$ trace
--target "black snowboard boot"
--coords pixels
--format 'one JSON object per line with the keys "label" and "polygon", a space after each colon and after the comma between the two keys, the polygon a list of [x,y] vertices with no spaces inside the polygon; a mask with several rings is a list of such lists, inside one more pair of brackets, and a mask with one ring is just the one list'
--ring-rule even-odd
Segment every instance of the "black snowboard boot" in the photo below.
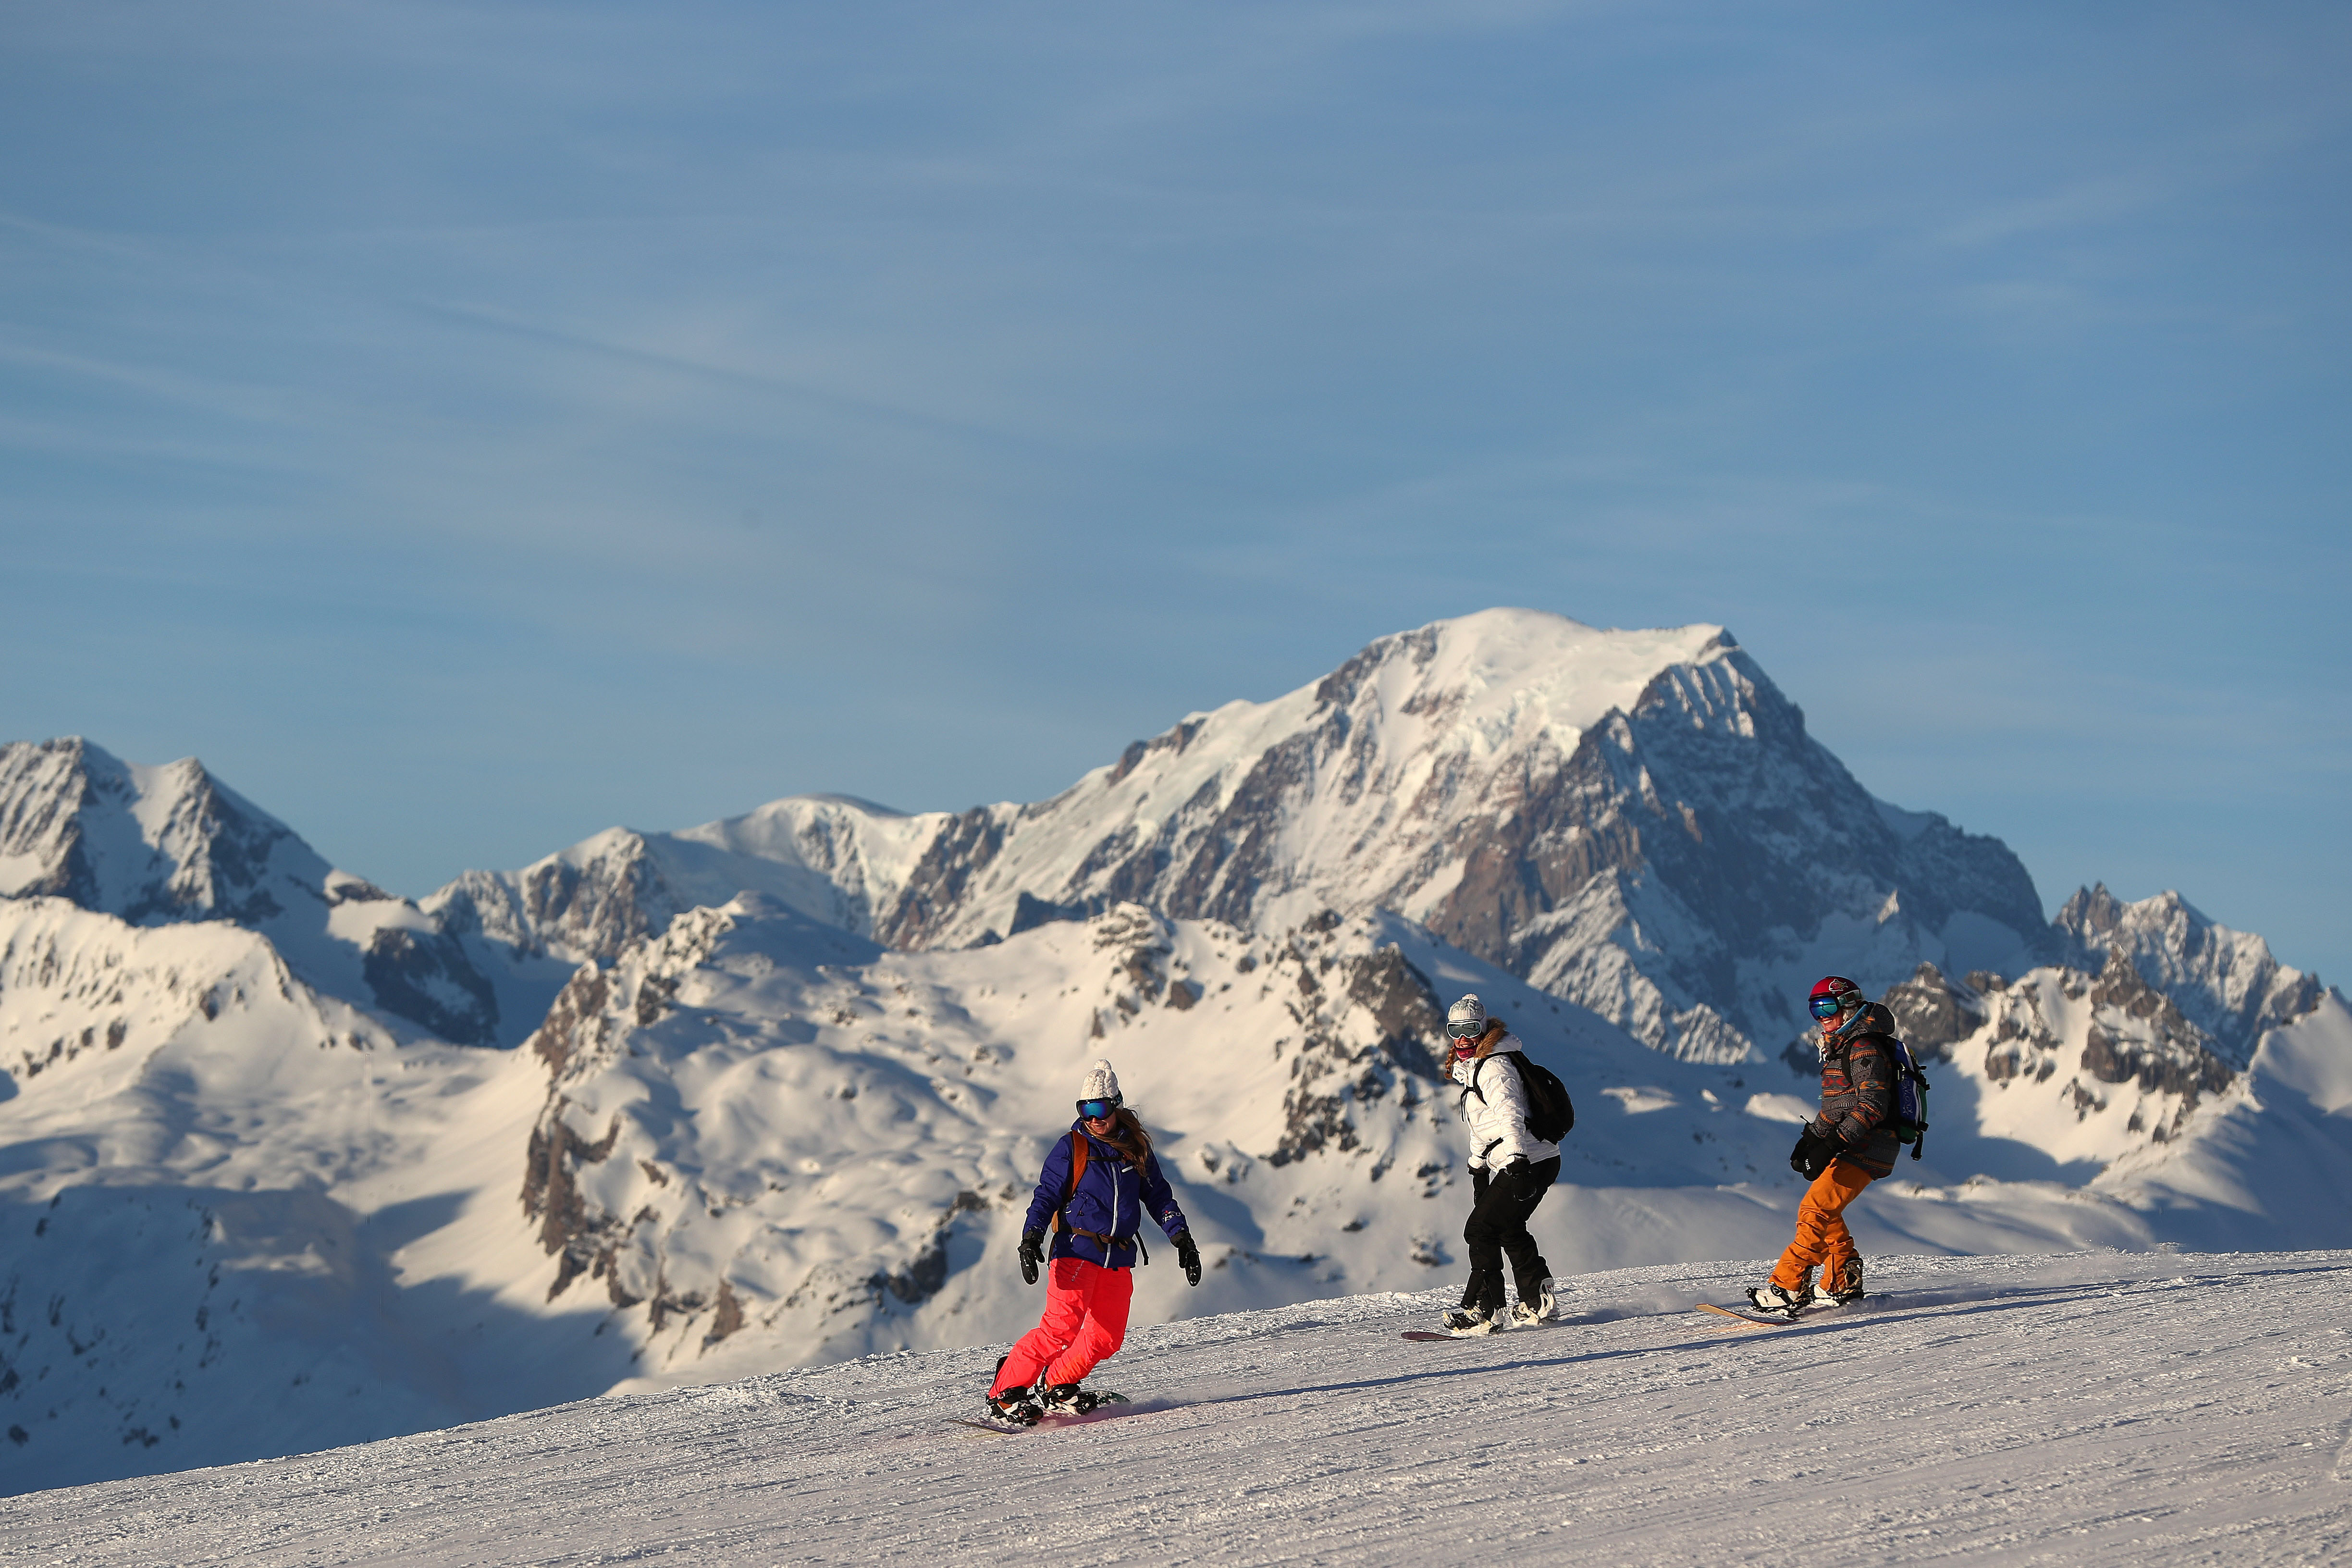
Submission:
{"label": "black snowboard boot", "polygon": [[1451,1310],[1444,1314],[1442,1321],[1445,1332],[1455,1337],[1468,1337],[1489,1334],[1500,1326],[1496,1314],[1482,1302]]}
{"label": "black snowboard boot", "polygon": [[995,1419],[1016,1426],[1025,1426],[1035,1425],[1044,1414],[1028,1387],[1016,1387],[993,1393],[988,1396],[987,1403],[991,1415]]}
{"label": "black snowboard boot", "polygon": [[1100,1402],[1096,1394],[1075,1383],[1050,1385],[1044,1390],[1040,1408],[1043,1415],[1081,1415],[1093,1411]]}
{"label": "black snowboard boot", "polygon": [[1021,1426],[1029,1426],[1036,1423],[1042,1414],[1028,1386],[997,1389],[995,1380],[1001,1378],[1003,1367],[1009,1357],[1009,1352],[1000,1357],[992,1379],[992,1391],[986,1399],[991,1415],[1000,1420]]}

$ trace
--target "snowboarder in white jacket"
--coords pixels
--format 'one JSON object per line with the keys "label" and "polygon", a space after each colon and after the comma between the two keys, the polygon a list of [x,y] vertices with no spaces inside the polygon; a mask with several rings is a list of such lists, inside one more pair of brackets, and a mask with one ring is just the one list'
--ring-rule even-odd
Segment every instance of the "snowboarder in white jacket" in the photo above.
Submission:
{"label": "snowboarder in white jacket", "polygon": [[[1472,1271],[1460,1307],[1445,1314],[1444,1328],[1457,1337],[1487,1333],[1509,1321],[1529,1326],[1552,1317],[1556,1304],[1550,1270],[1528,1228],[1528,1222],[1560,1170],[1559,1146],[1535,1137],[1528,1126],[1529,1102],[1517,1059],[1524,1047],[1499,1020],[1489,1020],[1478,995],[1465,994],[1448,1011],[1447,1028],[1451,1047],[1450,1079],[1461,1089],[1460,1111],[1469,1134],[1475,1205],[1463,1231]],[[1507,1321],[1504,1311],[1503,1260],[1508,1255],[1519,1300]]]}

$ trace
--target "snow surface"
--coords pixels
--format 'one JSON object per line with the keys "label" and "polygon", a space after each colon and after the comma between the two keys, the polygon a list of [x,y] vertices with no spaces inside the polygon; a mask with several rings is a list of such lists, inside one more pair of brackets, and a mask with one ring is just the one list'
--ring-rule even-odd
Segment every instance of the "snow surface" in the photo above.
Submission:
{"label": "snow surface", "polygon": [[979,1432],[950,1421],[972,1415],[1000,1347],[885,1355],[691,1389],[600,1399],[336,1451],[0,1500],[0,1563],[594,1564],[672,1557],[700,1563],[978,1562],[1782,1563],[1947,1562],[2255,1565],[2341,1562],[2352,1548],[2352,1329],[2343,1320],[2352,1253],[1877,1259],[1878,1302],[1795,1326],[1749,1330],[1689,1309],[1759,1278],[1762,1263],[1619,1270],[1563,1282],[1562,1323],[1477,1340],[1407,1343],[1398,1331],[1428,1325],[1446,1292],[1368,1295],[1136,1329],[1097,1380],[1136,1398],[1126,1413],[1026,1434]]}

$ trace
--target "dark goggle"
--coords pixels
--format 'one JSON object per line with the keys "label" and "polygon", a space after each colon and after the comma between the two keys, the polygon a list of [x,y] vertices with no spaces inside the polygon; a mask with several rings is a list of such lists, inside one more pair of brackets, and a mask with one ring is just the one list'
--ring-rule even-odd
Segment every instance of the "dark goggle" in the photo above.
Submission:
{"label": "dark goggle", "polygon": [[1811,1015],[1818,1020],[1825,1021],[1835,1016],[1843,1010],[1843,997],[1836,994],[1823,994],[1811,997]]}
{"label": "dark goggle", "polygon": [[1123,1101],[1118,1098],[1108,1099],[1085,1100],[1076,1102],[1077,1111],[1082,1117],[1091,1120],[1108,1119]]}
{"label": "dark goggle", "polygon": [[1461,1021],[1448,1023],[1448,1035],[1456,1041],[1475,1039],[1483,1037],[1486,1029],[1486,1024],[1483,1020],[1475,1022]]}

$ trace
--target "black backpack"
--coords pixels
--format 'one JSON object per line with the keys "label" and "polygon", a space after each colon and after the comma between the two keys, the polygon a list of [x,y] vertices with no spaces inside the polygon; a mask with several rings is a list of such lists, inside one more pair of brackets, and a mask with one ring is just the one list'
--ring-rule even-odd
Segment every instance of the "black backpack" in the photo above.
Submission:
{"label": "black backpack", "polygon": [[1574,1128],[1574,1108],[1566,1087],[1558,1076],[1520,1051],[1498,1053],[1516,1063],[1528,1106],[1526,1126],[1530,1135],[1542,1142],[1558,1144]]}

